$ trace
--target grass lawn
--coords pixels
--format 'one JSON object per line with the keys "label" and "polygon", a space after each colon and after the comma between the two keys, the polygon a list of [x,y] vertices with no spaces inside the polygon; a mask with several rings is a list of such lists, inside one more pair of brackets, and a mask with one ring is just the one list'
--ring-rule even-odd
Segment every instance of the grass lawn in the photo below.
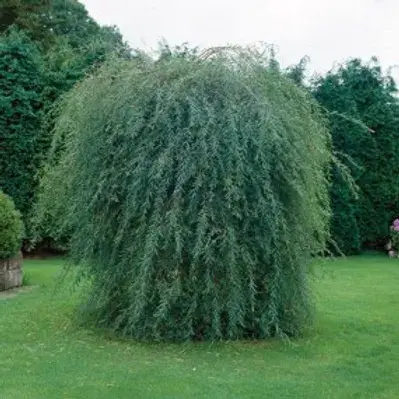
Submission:
{"label": "grass lawn", "polygon": [[115,339],[102,332],[80,329],[72,320],[77,300],[76,295],[53,282],[61,267],[62,259],[25,261],[25,271],[32,288],[15,296],[0,295],[0,399],[68,399],[135,398],[139,399],[236,398],[289,398],[302,399],[399,398],[399,261],[377,256],[363,256],[343,260],[327,262],[318,268],[317,293],[317,319],[315,327],[301,340],[289,343],[276,341],[217,344],[202,343],[177,345],[143,344]]}

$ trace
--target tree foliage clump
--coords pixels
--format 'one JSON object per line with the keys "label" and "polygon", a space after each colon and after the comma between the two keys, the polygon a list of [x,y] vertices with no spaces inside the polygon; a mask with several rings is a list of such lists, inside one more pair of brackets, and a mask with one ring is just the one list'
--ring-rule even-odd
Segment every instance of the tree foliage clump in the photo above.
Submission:
{"label": "tree foliage clump", "polygon": [[355,253],[366,247],[382,247],[389,237],[389,228],[392,221],[399,213],[399,103],[396,95],[397,89],[392,78],[383,74],[379,63],[375,58],[366,64],[355,58],[316,81],[313,89],[315,97],[328,112],[334,148],[338,152],[345,155],[343,161],[351,171],[354,181],[359,188],[356,196],[338,170],[333,170],[331,201],[333,213],[332,224],[332,236],[342,251],[347,254]]}
{"label": "tree foliage clump", "polygon": [[4,260],[16,255],[21,246],[23,227],[20,213],[17,210],[11,198],[5,194],[0,189],[0,260]]}
{"label": "tree foliage clump", "polygon": [[329,190],[330,138],[315,102],[268,63],[264,56],[249,49],[224,49],[188,57],[167,57],[162,61],[138,65],[130,61],[112,62],[74,88],[63,100],[56,123],[52,160],[43,179],[38,210],[38,219],[50,217],[57,221],[57,233],[71,232],[71,259],[92,282],[87,310],[96,322],[137,338],[161,340],[263,338],[271,336],[298,335],[310,320],[312,306],[308,286],[308,269],[312,256],[324,250],[329,234]]}

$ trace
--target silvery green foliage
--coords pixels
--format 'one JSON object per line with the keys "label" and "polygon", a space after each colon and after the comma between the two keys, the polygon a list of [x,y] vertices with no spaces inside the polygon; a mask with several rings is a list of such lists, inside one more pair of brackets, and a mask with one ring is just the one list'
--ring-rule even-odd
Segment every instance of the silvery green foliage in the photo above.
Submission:
{"label": "silvery green foliage", "polygon": [[52,160],[44,177],[37,218],[50,217],[62,223],[56,226],[56,233],[72,232],[70,257],[92,281],[88,311],[98,324],[110,327],[139,339],[164,340],[261,338],[286,335],[295,336],[311,321],[311,303],[308,287],[308,269],[313,255],[323,252],[328,239],[330,138],[315,103],[275,68],[271,68],[263,55],[250,49],[224,48],[186,56],[167,57],[156,62],[113,61],[72,90],[61,106],[55,129]]}

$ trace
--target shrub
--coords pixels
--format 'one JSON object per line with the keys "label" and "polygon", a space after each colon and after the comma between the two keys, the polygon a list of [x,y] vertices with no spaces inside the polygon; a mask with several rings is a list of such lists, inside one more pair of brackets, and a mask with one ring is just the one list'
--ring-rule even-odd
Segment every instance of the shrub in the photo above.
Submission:
{"label": "shrub", "polygon": [[0,260],[8,259],[16,254],[20,248],[22,236],[22,223],[20,213],[16,209],[14,204],[10,197],[9,197],[0,190]]}
{"label": "shrub", "polygon": [[391,233],[390,240],[388,244],[387,248],[391,257],[396,256],[398,256],[399,252],[399,218],[398,218],[393,221],[393,222],[390,228],[391,229]]}
{"label": "shrub", "polygon": [[138,65],[131,62],[113,62],[74,88],[64,100],[55,129],[52,160],[43,179],[37,219],[50,217],[58,223],[56,233],[71,232],[70,257],[93,282],[88,308],[99,323],[140,339],[162,340],[259,338],[299,334],[310,321],[312,307],[308,286],[308,269],[312,256],[324,250],[329,233],[329,186],[327,176],[331,159],[330,139],[316,105],[309,96],[268,64],[264,57],[245,49],[209,50],[200,56],[166,57],[157,62]]}

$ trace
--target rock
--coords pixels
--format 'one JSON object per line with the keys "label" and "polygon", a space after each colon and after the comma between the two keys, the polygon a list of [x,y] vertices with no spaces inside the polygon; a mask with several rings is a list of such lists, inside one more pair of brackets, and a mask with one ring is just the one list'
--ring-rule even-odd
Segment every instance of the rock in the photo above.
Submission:
{"label": "rock", "polygon": [[23,275],[22,264],[22,253],[20,253],[13,258],[5,260],[0,260],[0,291],[3,291],[14,288],[22,286]]}

